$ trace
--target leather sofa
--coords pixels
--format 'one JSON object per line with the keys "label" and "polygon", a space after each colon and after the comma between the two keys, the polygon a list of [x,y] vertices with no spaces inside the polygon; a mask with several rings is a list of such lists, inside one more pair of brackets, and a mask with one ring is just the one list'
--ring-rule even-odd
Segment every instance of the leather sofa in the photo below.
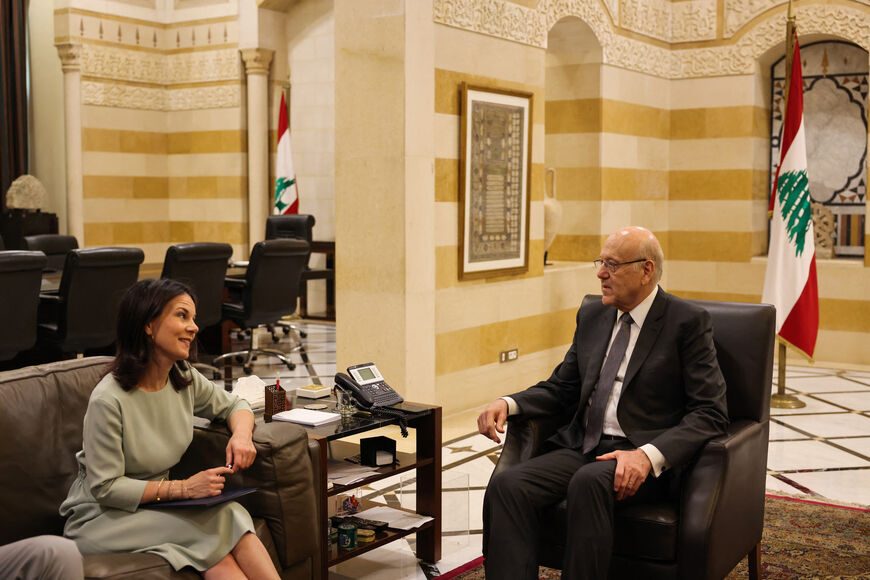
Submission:
{"label": "leather sofa", "polygon": [[[29,367],[0,373],[0,539],[0,545],[39,534],[62,534],[64,522],[57,511],[78,471],[74,455],[82,448],[82,424],[91,391],[105,372],[111,357],[91,357]],[[320,570],[319,526],[313,472],[319,468],[320,456],[317,444],[309,441],[304,429],[291,423],[257,423],[253,434],[258,457],[250,468],[228,478],[227,489],[259,486],[259,492],[243,497],[240,501],[253,516],[257,534],[265,545],[282,577],[295,580],[317,578]],[[177,578],[200,578],[190,567],[176,573],[160,556],[144,553],[85,555],[84,566],[86,578],[135,578],[139,580]],[[223,463],[229,432],[224,424],[212,424],[204,421],[196,428],[191,446],[171,474],[175,479]]]}

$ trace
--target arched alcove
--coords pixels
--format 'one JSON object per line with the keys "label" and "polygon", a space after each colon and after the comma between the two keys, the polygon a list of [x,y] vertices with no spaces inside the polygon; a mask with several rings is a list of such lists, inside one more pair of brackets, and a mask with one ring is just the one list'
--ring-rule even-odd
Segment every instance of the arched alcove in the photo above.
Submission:
{"label": "arched alcove", "polygon": [[[857,45],[839,40],[824,40],[816,42],[802,42],[801,51],[808,172],[811,197],[813,201],[817,256],[822,258],[845,257],[863,257],[866,214],[868,91],[868,52]],[[786,75],[784,55],[767,68],[770,80],[771,134],[770,161],[772,187],[780,155],[780,138],[783,116]]]}
{"label": "arched alcove", "polygon": [[[553,243],[549,248],[548,258],[552,260],[575,261],[594,259],[599,250],[599,234],[601,230],[601,178],[600,174],[601,86],[602,49],[591,28],[577,17],[564,17],[549,30],[546,56],[545,89],[546,100],[545,115],[546,210],[545,238],[549,239],[554,205],[562,211]],[[551,201],[555,193],[556,204]]]}

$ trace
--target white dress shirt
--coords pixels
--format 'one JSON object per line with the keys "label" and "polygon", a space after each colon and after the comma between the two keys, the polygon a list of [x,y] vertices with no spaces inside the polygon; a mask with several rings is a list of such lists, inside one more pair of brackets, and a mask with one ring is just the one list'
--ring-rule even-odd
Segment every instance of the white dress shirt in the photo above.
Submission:
{"label": "white dress shirt", "polygon": [[[630,327],[630,334],[625,356],[618,367],[617,374],[605,411],[603,433],[614,436],[625,437],[625,433],[620,427],[617,417],[617,409],[622,390],[624,377],[640,332],[658,291],[657,285],[645,299],[629,312],[633,321]],[[659,450],[653,444],[646,444],[640,447],[648,457],[652,465],[652,474],[657,477],[668,468],[666,460]],[[501,397],[508,403],[508,415],[516,415],[519,411],[518,405],[510,396]],[[621,310],[616,318],[608,345],[607,351],[608,353],[617,333],[620,324],[619,317],[623,314]]]}

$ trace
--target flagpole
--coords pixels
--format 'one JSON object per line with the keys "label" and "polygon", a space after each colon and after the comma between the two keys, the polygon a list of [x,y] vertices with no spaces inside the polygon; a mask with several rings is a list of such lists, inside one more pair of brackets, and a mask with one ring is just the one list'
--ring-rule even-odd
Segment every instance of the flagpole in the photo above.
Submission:
{"label": "flagpole", "polygon": [[[805,407],[806,403],[796,396],[785,393],[786,362],[787,348],[785,343],[780,338],[778,353],[778,371],[777,392],[771,396],[771,407],[778,408],[792,409]],[[786,61],[785,65],[786,75],[783,106],[783,119],[788,107],[788,103],[794,53],[794,40],[796,32],[796,24],[792,9],[792,0],[789,0],[787,18],[786,43]]]}

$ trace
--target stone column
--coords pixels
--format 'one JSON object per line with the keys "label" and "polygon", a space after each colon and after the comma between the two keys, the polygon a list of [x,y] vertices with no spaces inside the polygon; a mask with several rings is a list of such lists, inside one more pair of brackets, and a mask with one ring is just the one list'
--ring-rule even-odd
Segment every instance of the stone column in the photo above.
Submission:
{"label": "stone column", "polygon": [[412,2],[335,0],[335,186],[337,361],[340,368],[363,361],[375,360],[387,381],[410,400],[435,402],[435,265],[434,124],[435,117],[434,30],[431,0],[416,0]]}
{"label": "stone column", "polygon": [[264,238],[265,224],[272,193],[269,175],[268,79],[270,64],[274,54],[272,50],[254,48],[241,50],[247,77],[247,138],[248,160],[248,216],[249,248]]}
{"label": "stone column", "polygon": [[65,139],[67,206],[67,233],[76,237],[82,248],[86,245],[84,237],[82,154],[81,104],[81,44],[63,43],[55,45],[61,60],[64,77]]}

